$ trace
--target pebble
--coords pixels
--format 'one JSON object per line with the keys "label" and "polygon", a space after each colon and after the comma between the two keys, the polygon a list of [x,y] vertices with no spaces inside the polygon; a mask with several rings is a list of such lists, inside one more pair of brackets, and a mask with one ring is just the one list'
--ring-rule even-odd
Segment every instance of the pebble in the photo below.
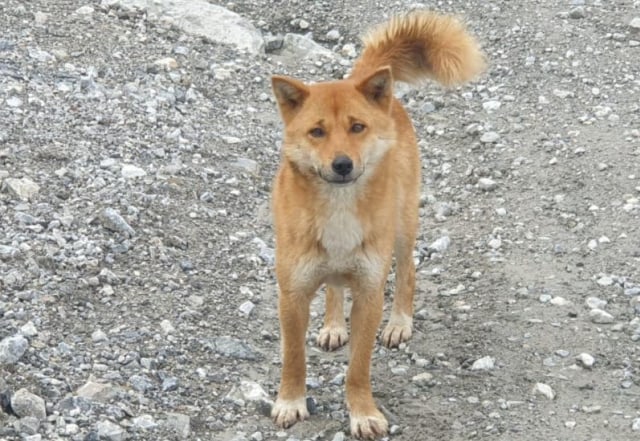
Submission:
{"label": "pebble", "polygon": [[412,377],[412,382],[418,385],[419,386],[423,386],[432,384],[433,379],[433,375],[432,374],[427,372],[423,372]]}
{"label": "pebble", "polygon": [[582,353],[577,356],[576,355],[576,359],[581,366],[585,368],[590,369],[592,368],[595,362],[595,358],[591,355],[587,353]]}
{"label": "pebble", "polygon": [[145,392],[154,388],[154,383],[150,378],[145,375],[134,375],[129,378],[129,383],[133,389],[139,392]]}
{"label": "pebble", "polygon": [[97,343],[109,340],[106,334],[106,333],[99,329],[97,330],[96,330],[91,334],[91,338],[94,343]]}
{"label": "pebble", "polygon": [[11,407],[13,411],[17,416],[22,417],[30,416],[42,420],[46,419],[46,408],[44,399],[39,396],[32,393],[24,388],[17,391],[11,398]]}
{"label": "pebble", "polygon": [[20,333],[24,336],[29,337],[33,337],[37,335],[38,334],[38,330],[37,329],[32,321],[29,321],[23,325],[20,329]]}
{"label": "pebble", "polygon": [[14,335],[16,336],[5,337],[0,343],[0,364],[14,364],[23,356],[29,346],[29,343],[25,337],[21,335]]}
{"label": "pebble", "polygon": [[549,399],[549,400],[553,400],[555,398],[556,394],[554,390],[548,385],[544,383],[536,383],[532,391],[533,395],[542,395]]}
{"label": "pebble", "polygon": [[499,249],[502,245],[502,240],[498,238],[492,238],[487,243],[490,248],[495,250]]}
{"label": "pebble", "polygon": [[10,246],[4,245],[0,245],[0,260],[9,260],[13,259],[19,255],[21,251],[17,248]]}
{"label": "pebble", "polygon": [[19,432],[23,434],[29,435],[33,435],[37,434],[40,424],[40,419],[32,416],[21,417],[18,421],[16,427]]}
{"label": "pebble", "polygon": [[190,422],[190,416],[179,413],[166,413],[167,418],[165,422],[165,426],[169,429],[176,433],[179,437],[185,439],[189,437],[191,431]]}
{"label": "pebble", "polygon": [[603,276],[597,279],[597,283],[602,286],[610,286],[614,284],[612,277],[608,276]]}
{"label": "pebble", "polygon": [[488,132],[483,133],[480,138],[480,142],[487,144],[491,143],[495,143],[500,139],[500,135],[496,132],[492,131],[488,131]]}
{"label": "pebble", "polygon": [[255,304],[253,302],[249,301],[245,301],[240,305],[239,309],[241,313],[248,317],[254,309],[255,308]]}
{"label": "pebble", "polygon": [[579,6],[570,10],[569,15],[570,18],[575,19],[581,19],[586,17],[586,11],[584,7],[580,6]]}
{"label": "pebble", "polygon": [[228,336],[221,336],[210,340],[209,345],[216,353],[227,357],[246,360],[257,360],[263,357],[249,345],[238,339]]}
{"label": "pebble", "polygon": [[8,178],[4,180],[4,186],[13,194],[17,197],[24,201],[31,200],[38,193],[40,189],[39,185],[34,182],[28,178],[23,178],[19,179],[13,178]]}
{"label": "pebble", "polygon": [[126,437],[126,433],[124,429],[117,424],[112,422],[108,420],[104,420],[97,423],[96,428],[98,437],[100,440],[115,441],[123,441]]}
{"label": "pebble", "polygon": [[339,30],[335,29],[331,29],[333,30],[328,31],[326,35],[326,39],[330,41],[337,41],[339,40],[341,35],[340,34]]}
{"label": "pebble", "polygon": [[158,427],[158,424],[151,415],[147,414],[143,414],[132,419],[133,427],[144,430],[152,429]]}
{"label": "pebble", "polygon": [[100,219],[104,227],[112,231],[120,233],[130,238],[135,235],[135,231],[124,219],[115,209],[108,207],[101,212]]}
{"label": "pebble", "polygon": [[635,17],[630,21],[629,26],[630,30],[634,33],[640,33],[640,17]]}
{"label": "pebble", "polygon": [[632,431],[639,432],[640,432],[640,418],[635,418],[632,423],[631,427]]}
{"label": "pebble", "polygon": [[498,184],[493,180],[489,178],[483,177],[478,180],[478,185],[481,190],[487,191],[491,191],[495,190],[498,186]]}
{"label": "pebble", "polygon": [[539,301],[542,303],[549,303],[553,297],[551,295],[547,294],[541,294],[539,297]]}
{"label": "pebble", "polygon": [[147,173],[141,168],[132,164],[123,164],[121,170],[121,174],[124,178],[128,179],[141,177],[146,176]]}
{"label": "pebble", "polygon": [[554,297],[548,302],[556,306],[565,306],[570,304],[571,302],[564,298],[557,296],[559,297]]}
{"label": "pebble", "polygon": [[450,236],[443,236],[437,239],[428,246],[429,251],[440,253],[444,252],[445,251],[449,248],[451,241],[449,237]]}
{"label": "pebble", "polygon": [[106,402],[114,395],[115,391],[111,385],[107,383],[100,383],[93,381],[89,380],[82,386],[76,391],[75,395],[78,397],[85,398],[94,401],[102,402]]}
{"label": "pebble", "polygon": [[166,71],[176,70],[179,66],[178,62],[173,58],[171,57],[164,57],[166,58],[162,58],[155,61],[154,64],[160,68]]}
{"label": "pebble", "polygon": [[90,5],[85,5],[75,10],[75,12],[77,15],[81,15],[88,16],[92,15],[94,11],[93,7],[89,6]]}
{"label": "pebble", "polygon": [[604,309],[606,306],[608,302],[605,300],[595,297],[587,297],[586,301],[585,299],[585,304],[588,308],[593,309]]}
{"label": "pebble", "polygon": [[160,327],[163,333],[166,334],[171,334],[175,332],[175,328],[169,320],[165,319],[160,322]]}
{"label": "pebble", "polygon": [[608,324],[613,323],[614,319],[612,315],[605,311],[601,309],[595,308],[590,311],[589,314],[591,321],[597,324]]}
{"label": "pebble", "polygon": [[497,110],[501,107],[501,102],[496,100],[491,100],[489,101],[483,102],[482,106],[485,111],[490,112]]}
{"label": "pebble", "polygon": [[471,367],[471,370],[490,370],[494,369],[495,365],[495,358],[494,358],[490,356],[486,356],[474,361],[474,362]]}

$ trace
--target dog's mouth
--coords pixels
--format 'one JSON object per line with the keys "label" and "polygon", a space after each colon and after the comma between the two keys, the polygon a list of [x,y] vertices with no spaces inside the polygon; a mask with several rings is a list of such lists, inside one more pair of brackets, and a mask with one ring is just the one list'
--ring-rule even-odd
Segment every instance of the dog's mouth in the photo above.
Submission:
{"label": "dog's mouth", "polygon": [[319,171],[318,175],[326,182],[334,186],[340,187],[344,186],[348,186],[355,183],[362,175],[363,171],[359,173],[355,174],[352,173],[348,175],[344,176],[339,175],[332,173],[328,175],[323,174],[322,171]]}

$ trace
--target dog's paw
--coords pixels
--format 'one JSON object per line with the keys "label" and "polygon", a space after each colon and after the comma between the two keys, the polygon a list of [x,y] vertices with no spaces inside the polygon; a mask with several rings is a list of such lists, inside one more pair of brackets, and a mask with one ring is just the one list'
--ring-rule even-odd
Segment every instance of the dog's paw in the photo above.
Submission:
{"label": "dog's paw", "polygon": [[404,342],[410,339],[412,332],[411,327],[411,323],[390,322],[385,328],[382,334],[381,338],[382,344],[386,347],[391,348],[398,347],[400,343]]}
{"label": "dog's paw", "polygon": [[388,423],[385,417],[377,409],[373,415],[360,415],[350,414],[350,427],[352,436],[359,439],[364,439],[371,440],[385,436],[388,431]]}
{"label": "dog's paw", "polygon": [[284,428],[289,428],[297,422],[302,421],[308,417],[309,413],[307,409],[306,398],[303,397],[295,400],[283,400],[279,398],[276,401],[272,409],[271,416],[277,426]]}
{"label": "dog's paw", "polygon": [[348,341],[349,336],[346,327],[334,326],[329,327],[325,326],[320,331],[317,340],[318,346],[327,351],[333,351],[345,345]]}

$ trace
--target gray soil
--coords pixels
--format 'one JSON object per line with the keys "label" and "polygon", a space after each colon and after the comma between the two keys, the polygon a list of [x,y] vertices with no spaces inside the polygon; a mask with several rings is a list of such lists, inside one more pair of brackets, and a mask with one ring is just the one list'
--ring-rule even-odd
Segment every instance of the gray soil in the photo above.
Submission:
{"label": "gray soil", "polygon": [[[353,60],[309,60],[272,52],[254,55],[188,33],[142,12],[117,8],[117,1],[5,0],[0,4],[0,384],[0,440],[58,439],[334,440],[349,439],[343,384],[349,348],[326,354],[314,346],[324,303],[319,294],[308,336],[308,390],[311,419],[280,432],[266,416],[279,384],[280,347],[268,196],[279,157],[281,124],[270,91],[270,74],[288,74],[310,82],[343,77]],[[375,346],[372,375],[376,399],[391,423],[391,440],[631,440],[640,438],[640,29],[629,24],[640,12],[638,1],[458,0],[424,3],[424,7],[460,14],[479,38],[491,64],[483,78],[468,86],[447,91],[434,84],[401,93],[419,136],[423,168],[421,227],[415,254],[418,265],[414,337],[397,351]],[[265,36],[311,32],[314,41],[342,55],[367,27],[417,5],[411,2],[334,2],[243,0],[225,6],[250,20]],[[40,186],[22,199],[14,192],[23,177]],[[26,391],[44,400],[21,402]],[[169,57],[177,64],[157,65],[156,61]]]}

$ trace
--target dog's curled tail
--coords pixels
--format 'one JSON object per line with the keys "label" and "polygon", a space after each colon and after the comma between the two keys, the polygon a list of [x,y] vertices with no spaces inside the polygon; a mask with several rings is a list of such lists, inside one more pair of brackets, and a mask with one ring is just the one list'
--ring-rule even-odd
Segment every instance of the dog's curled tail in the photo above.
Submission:
{"label": "dog's curled tail", "polygon": [[351,76],[355,78],[364,77],[385,66],[390,66],[393,79],[417,85],[427,79],[432,79],[446,86],[451,86],[464,83],[472,79],[485,69],[485,59],[477,41],[467,32],[465,26],[456,18],[425,11],[415,11],[404,15],[398,16],[375,28],[363,38],[364,48],[363,53],[356,63]]}

